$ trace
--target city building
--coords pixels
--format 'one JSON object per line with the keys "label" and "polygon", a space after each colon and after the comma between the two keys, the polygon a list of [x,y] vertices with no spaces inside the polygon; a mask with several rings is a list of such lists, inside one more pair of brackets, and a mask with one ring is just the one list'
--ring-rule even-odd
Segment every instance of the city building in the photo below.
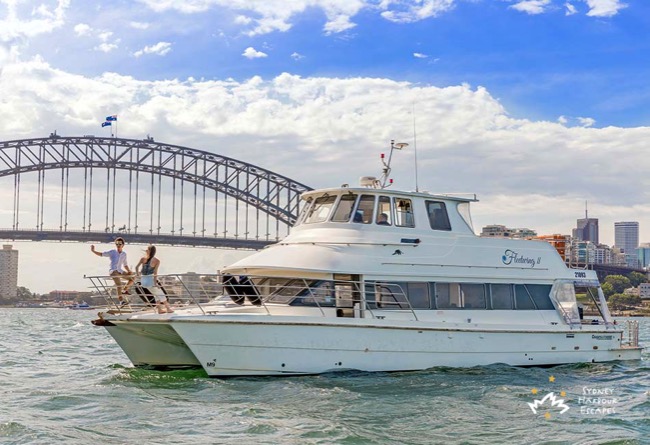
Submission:
{"label": "city building", "polygon": [[532,238],[537,236],[537,233],[533,230],[526,228],[508,228],[503,225],[489,225],[482,228],[480,236],[485,237],[501,237],[506,238],[527,239]]}
{"label": "city building", "polygon": [[576,266],[574,265],[594,264],[596,259],[596,252],[597,246],[593,243],[589,241],[585,241],[576,239],[572,239],[570,249],[570,264]]}
{"label": "city building", "polygon": [[650,300],[650,283],[640,283],[639,286],[639,295],[642,300]]}
{"label": "city building", "polygon": [[542,235],[535,237],[535,239],[545,241],[550,243],[559,253],[563,260],[567,261],[567,249],[570,248],[571,238],[569,235],[554,234],[552,235]]}
{"label": "city building", "polygon": [[615,246],[620,249],[625,256],[625,262],[628,267],[638,267],[638,254],[636,250],[639,246],[639,223],[634,221],[628,221],[624,222],[615,222]]}
{"label": "city building", "polygon": [[639,263],[639,267],[646,269],[650,267],[650,243],[642,243],[637,250],[637,256]]}
{"label": "city building", "polygon": [[13,300],[17,298],[18,259],[19,250],[14,250],[11,245],[3,245],[0,251],[0,299],[9,300]]}
{"label": "city building", "polygon": [[585,210],[585,218],[579,219],[577,221],[577,227],[574,229],[572,234],[574,239],[580,241],[589,241],[595,245],[599,244],[599,235],[598,218],[589,218],[588,215],[587,210]]}

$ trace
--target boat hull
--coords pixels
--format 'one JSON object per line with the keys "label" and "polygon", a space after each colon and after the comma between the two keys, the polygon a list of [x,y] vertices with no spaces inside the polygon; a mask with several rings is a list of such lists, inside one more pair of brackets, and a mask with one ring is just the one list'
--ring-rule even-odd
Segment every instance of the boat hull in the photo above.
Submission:
{"label": "boat hull", "polygon": [[324,324],[321,319],[319,323],[263,322],[223,320],[201,321],[175,320],[171,324],[209,375],[215,377],[265,375],[289,375],[312,374],[346,370],[373,371],[417,371],[439,366],[454,367],[468,367],[501,363],[517,366],[540,366],[573,363],[641,359],[641,348],[621,347],[621,331],[530,331],[429,328],[367,325],[363,326],[340,323]]}
{"label": "boat hull", "polygon": [[200,368],[200,363],[185,343],[168,322],[134,321],[118,321],[112,320],[109,325],[104,326],[109,333],[122,349],[134,366],[143,367],[171,369],[192,368]]}

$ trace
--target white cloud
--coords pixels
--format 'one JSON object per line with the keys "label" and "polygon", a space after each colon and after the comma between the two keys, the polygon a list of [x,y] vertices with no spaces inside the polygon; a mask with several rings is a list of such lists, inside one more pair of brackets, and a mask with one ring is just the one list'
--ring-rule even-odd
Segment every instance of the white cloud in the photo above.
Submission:
{"label": "white cloud", "polygon": [[118,48],[118,45],[115,43],[109,43],[103,42],[93,48],[94,50],[106,53],[108,53]]}
{"label": "white cloud", "polygon": [[6,9],[6,15],[0,21],[0,42],[8,42],[25,37],[29,38],[42,34],[48,33],[60,27],[64,24],[65,14],[70,4],[70,0],[58,0],[54,1],[50,0],[42,3],[32,11],[31,17],[27,19],[20,16],[21,8],[19,8],[21,2],[16,0],[1,0],[0,4],[4,4]]}
{"label": "white cloud", "polygon": [[106,42],[112,37],[113,33],[114,32],[107,31],[103,31],[98,34],[98,38],[103,42]]}
{"label": "white cloud", "polygon": [[566,2],[565,5],[566,10],[565,14],[566,16],[573,15],[577,13],[577,10],[573,4]]}
{"label": "white cloud", "polygon": [[133,21],[129,23],[129,25],[131,28],[141,30],[145,30],[149,28],[150,26],[150,24],[145,22],[141,22]]}
{"label": "white cloud", "polygon": [[428,55],[422,53],[416,52],[414,52],[413,55],[416,58],[425,59],[423,58],[428,58]]}
{"label": "white cloud", "polygon": [[306,57],[297,52],[293,52],[290,57],[295,60],[300,60]]}
{"label": "white cloud", "polygon": [[241,55],[249,59],[260,58],[264,58],[268,56],[266,53],[259,51],[256,50],[252,47],[247,47]]}
{"label": "white cloud", "polygon": [[83,36],[88,35],[91,33],[92,29],[90,26],[84,23],[80,23],[76,25],[75,25],[73,29],[76,35],[79,36]]}
{"label": "white cloud", "polygon": [[455,0],[423,0],[411,2],[407,1],[391,0],[385,0],[380,3],[380,8],[382,7],[387,10],[381,13],[381,16],[390,21],[401,23],[410,23],[437,16],[449,10],[453,7]]}
{"label": "white cloud", "polygon": [[620,0],[583,0],[586,2],[590,9],[586,15],[596,17],[610,17],[615,15],[622,9],[627,7],[627,4],[625,4]]}
{"label": "white cloud", "polygon": [[550,0],[522,0],[515,4],[510,6],[510,8],[533,15],[538,14],[544,13],[546,7],[550,5]]}
{"label": "white cloud", "polygon": [[171,43],[167,42],[162,42],[162,41],[150,46],[146,46],[142,49],[135,52],[133,54],[136,58],[146,54],[151,54],[155,55],[164,56],[171,51]]}
{"label": "white cloud", "polygon": [[581,126],[586,127],[590,127],[594,125],[596,121],[594,120],[596,119],[585,117],[577,117],[577,119]]}

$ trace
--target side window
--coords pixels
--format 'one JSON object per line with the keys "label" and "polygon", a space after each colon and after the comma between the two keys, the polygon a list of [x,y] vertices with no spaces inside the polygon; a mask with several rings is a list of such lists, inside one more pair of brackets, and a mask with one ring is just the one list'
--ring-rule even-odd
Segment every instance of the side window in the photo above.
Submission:
{"label": "side window", "polygon": [[342,195],[332,217],[332,222],[348,222],[352,214],[352,210],[354,206],[357,196],[356,194],[349,193]]}
{"label": "side window", "polygon": [[550,299],[550,295],[551,285],[537,285],[527,284],[526,287],[534,302],[538,310],[553,310],[555,309]]}
{"label": "side window", "polygon": [[454,309],[462,307],[460,295],[460,285],[456,283],[435,283],[435,287],[436,305],[438,309]]}
{"label": "side window", "polygon": [[412,308],[415,309],[429,309],[430,307],[428,287],[428,283],[408,283],[407,287],[408,289],[408,298]]}
{"label": "side window", "polygon": [[353,222],[358,223],[362,223],[367,224],[371,223],[373,218],[374,213],[374,209],[375,195],[362,195],[354,215]]}
{"label": "side window", "polygon": [[516,309],[521,310],[534,310],[535,306],[531,298],[526,289],[526,286],[522,285],[515,285],[515,295]]}
{"label": "side window", "polygon": [[375,293],[376,283],[366,282],[365,285],[365,296],[366,302],[369,308],[371,309],[375,309],[377,308],[376,301],[376,297]]}
{"label": "side window", "polygon": [[308,214],[309,211],[312,203],[313,202],[312,198],[307,198],[303,204],[302,205],[302,209],[299,216],[296,221],[295,225],[293,226],[297,226],[302,223]]}
{"label": "side window", "polygon": [[311,208],[306,218],[305,223],[315,223],[325,221],[329,215],[331,209],[337,196],[321,196],[315,200],[314,204]]}
{"label": "side window", "polygon": [[412,203],[410,199],[395,198],[395,225],[403,227],[414,227],[414,223],[413,210]]}
{"label": "side window", "polygon": [[385,225],[389,226],[392,225],[392,214],[391,209],[390,198],[386,196],[380,196],[378,199],[378,203],[376,219],[376,224],[381,225]]}
{"label": "side window", "polygon": [[490,284],[491,294],[491,308],[497,310],[509,309],[513,309],[513,286],[509,284]]}
{"label": "side window", "polygon": [[451,228],[446,208],[445,203],[441,202],[430,201],[426,201],[426,206],[430,224],[431,228],[435,230],[443,230],[447,231],[451,230]]}
{"label": "side window", "polygon": [[470,309],[485,309],[486,307],[485,288],[484,284],[465,283],[460,285],[461,290],[463,307]]}
{"label": "side window", "polygon": [[406,298],[406,283],[377,283],[375,287],[375,296],[377,303],[377,307],[389,309],[406,309],[410,307]]}

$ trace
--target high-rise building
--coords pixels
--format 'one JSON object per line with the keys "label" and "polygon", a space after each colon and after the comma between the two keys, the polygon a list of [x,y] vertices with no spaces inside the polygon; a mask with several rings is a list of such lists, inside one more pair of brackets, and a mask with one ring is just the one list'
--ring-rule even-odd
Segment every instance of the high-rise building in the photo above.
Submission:
{"label": "high-rise building", "polygon": [[599,244],[599,235],[598,218],[589,218],[588,215],[587,209],[585,209],[585,218],[577,219],[577,227],[573,231],[572,235],[575,240],[582,241],[589,241],[595,245]]}
{"label": "high-rise building", "polygon": [[11,300],[17,298],[18,257],[18,250],[12,249],[12,245],[3,245],[0,251],[0,299]]}
{"label": "high-rise building", "polygon": [[638,267],[638,255],[636,250],[639,246],[639,222],[628,221],[626,222],[615,222],[615,246],[621,249],[621,251],[625,256],[627,265],[631,267]]}

